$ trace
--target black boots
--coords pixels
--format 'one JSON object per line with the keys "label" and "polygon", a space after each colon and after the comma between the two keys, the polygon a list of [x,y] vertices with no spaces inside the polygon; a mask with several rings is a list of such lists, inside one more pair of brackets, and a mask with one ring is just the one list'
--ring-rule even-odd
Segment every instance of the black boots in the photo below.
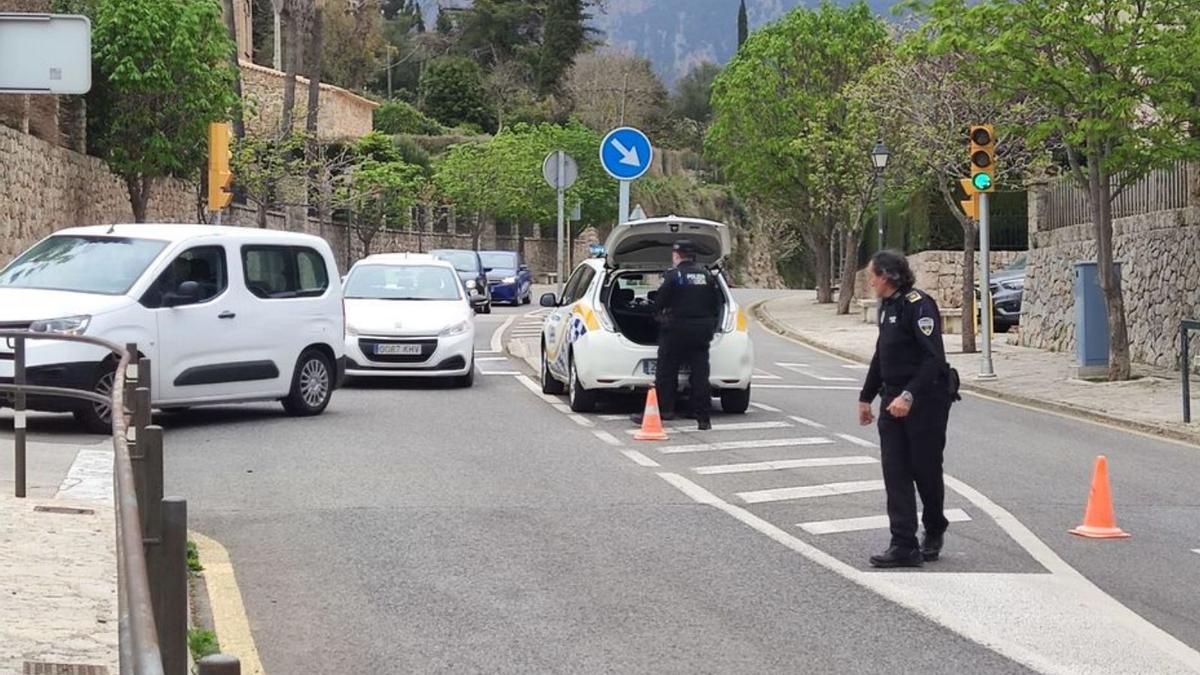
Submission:
{"label": "black boots", "polygon": [[924,561],[931,562],[939,559],[941,550],[943,545],[943,534],[932,534],[926,533],[921,544],[921,551]]}
{"label": "black boots", "polygon": [[871,556],[870,563],[873,567],[882,568],[919,567],[923,565],[924,559],[921,551],[914,549],[907,549],[891,546],[882,554]]}

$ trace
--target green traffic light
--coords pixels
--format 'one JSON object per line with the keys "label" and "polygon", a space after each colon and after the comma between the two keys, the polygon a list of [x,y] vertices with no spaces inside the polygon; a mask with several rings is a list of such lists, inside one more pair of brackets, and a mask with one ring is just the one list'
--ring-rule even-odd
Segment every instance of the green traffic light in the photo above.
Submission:
{"label": "green traffic light", "polygon": [[978,173],[972,177],[972,183],[975,189],[979,191],[985,191],[990,189],[993,183],[992,178],[988,173]]}

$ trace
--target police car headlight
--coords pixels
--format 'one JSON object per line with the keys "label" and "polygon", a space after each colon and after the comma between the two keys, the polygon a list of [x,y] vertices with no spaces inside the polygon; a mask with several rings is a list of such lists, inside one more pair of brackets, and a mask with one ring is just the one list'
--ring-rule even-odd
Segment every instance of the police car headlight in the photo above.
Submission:
{"label": "police car headlight", "polygon": [[464,321],[454,324],[443,329],[439,334],[440,337],[452,337],[464,334],[465,333],[470,330],[471,325],[469,320],[464,320]]}
{"label": "police car headlight", "polygon": [[87,315],[80,315],[67,317],[35,321],[29,327],[30,332],[59,334],[76,336],[84,333],[89,325],[91,317]]}

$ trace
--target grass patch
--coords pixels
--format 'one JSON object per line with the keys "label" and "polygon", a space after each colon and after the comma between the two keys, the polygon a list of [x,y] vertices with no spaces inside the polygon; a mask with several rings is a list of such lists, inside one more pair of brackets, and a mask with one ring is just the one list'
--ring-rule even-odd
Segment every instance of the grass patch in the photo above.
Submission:
{"label": "grass patch", "polygon": [[207,656],[219,653],[219,646],[216,635],[213,631],[197,628],[192,628],[188,630],[187,641],[193,660],[197,662]]}
{"label": "grass patch", "polygon": [[205,569],[200,562],[198,554],[198,550],[195,542],[188,540],[186,544],[186,559],[188,570],[194,573],[199,573]]}

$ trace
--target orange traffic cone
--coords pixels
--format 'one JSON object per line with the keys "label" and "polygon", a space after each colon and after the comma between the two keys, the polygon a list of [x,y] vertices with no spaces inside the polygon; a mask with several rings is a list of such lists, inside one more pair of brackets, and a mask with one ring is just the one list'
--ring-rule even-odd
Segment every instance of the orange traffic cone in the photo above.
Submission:
{"label": "orange traffic cone", "polygon": [[1070,533],[1087,538],[1127,538],[1132,536],[1119,528],[1116,524],[1109,483],[1106,457],[1102,455],[1096,458],[1093,480],[1083,524],[1076,528],[1070,530]]}
{"label": "orange traffic cone", "polygon": [[648,392],[641,429],[634,436],[635,440],[644,441],[666,441],[668,437],[663,426],[658,404],[656,390],[652,387]]}

